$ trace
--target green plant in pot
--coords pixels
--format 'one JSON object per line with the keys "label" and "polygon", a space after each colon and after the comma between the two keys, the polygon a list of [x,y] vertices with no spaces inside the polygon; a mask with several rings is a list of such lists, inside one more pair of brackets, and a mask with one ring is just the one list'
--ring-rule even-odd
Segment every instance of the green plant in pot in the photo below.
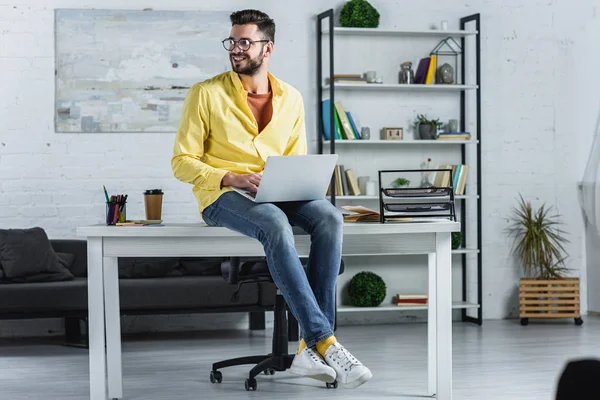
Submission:
{"label": "green plant in pot", "polygon": [[520,199],[519,206],[514,208],[510,219],[511,223],[507,229],[508,233],[515,238],[512,253],[516,255],[523,269],[524,275],[519,281],[519,315],[522,325],[528,325],[530,318],[562,318],[573,317],[576,325],[583,325],[580,310],[580,281],[578,277],[567,277],[566,274],[569,269],[565,266],[566,252],[564,245],[569,242],[565,236],[565,232],[560,227],[559,214],[551,214],[552,208],[543,204],[536,210],[519,195]]}
{"label": "green plant in pot", "polygon": [[340,12],[340,23],[342,27],[376,28],[379,24],[380,14],[367,0],[350,0],[344,4]]}
{"label": "green plant in pot", "polygon": [[538,210],[534,210],[530,202],[526,202],[519,194],[520,202],[518,207],[513,208],[513,213],[510,219],[511,224],[507,229],[507,233],[514,238],[512,253],[517,255],[519,261],[524,269],[525,277],[544,279],[562,279],[568,270],[565,265],[566,253],[564,246],[568,241],[565,236],[565,232],[560,227],[559,214],[550,214],[552,208],[543,203]]}
{"label": "green plant in pot", "polygon": [[444,125],[437,119],[428,119],[424,114],[419,114],[416,119],[414,124],[415,126],[415,132],[417,133],[418,139],[425,140],[435,140],[437,137],[437,130],[441,128]]}
{"label": "green plant in pot", "polygon": [[410,181],[408,179],[400,177],[401,178],[398,178],[392,182],[392,186],[396,188],[408,187],[410,185]]}
{"label": "green plant in pot", "polygon": [[452,232],[451,235],[451,248],[454,250],[459,249],[462,243],[462,233],[460,232]]}
{"label": "green plant in pot", "polygon": [[387,288],[385,283],[379,275],[369,271],[364,271],[356,274],[350,281],[348,287],[348,292],[351,305],[359,307],[375,307],[381,304],[385,297]]}

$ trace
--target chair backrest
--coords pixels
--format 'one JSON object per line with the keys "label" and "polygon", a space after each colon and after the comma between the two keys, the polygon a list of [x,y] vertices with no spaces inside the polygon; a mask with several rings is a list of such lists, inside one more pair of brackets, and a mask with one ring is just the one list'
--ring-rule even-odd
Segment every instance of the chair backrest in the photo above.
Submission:
{"label": "chair backrest", "polygon": [[241,281],[246,281],[251,280],[260,281],[271,280],[271,277],[265,257],[231,257],[221,263],[221,272],[224,279],[231,284],[237,284]]}
{"label": "chair backrest", "polygon": [[[237,284],[241,281],[272,281],[267,262],[265,257],[231,257],[221,263],[221,272],[224,279],[230,284]],[[343,273],[345,268],[343,260],[342,260],[339,274]],[[307,259],[301,259],[303,266],[306,266]]]}
{"label": "chair backrest", "polygon": [[556,400],[587,399],[598,398],[599,389],[598,388],[598,377],[600,377],[600,359],[589,359],[571,360],[564,368],[557,385]]}

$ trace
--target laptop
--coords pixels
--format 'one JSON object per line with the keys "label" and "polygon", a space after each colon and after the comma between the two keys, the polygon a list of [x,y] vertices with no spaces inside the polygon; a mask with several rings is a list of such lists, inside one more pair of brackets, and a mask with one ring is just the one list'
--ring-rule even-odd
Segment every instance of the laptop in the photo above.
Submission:
{"label": "laptop", "polygon": [[325,198],[338,158],[338,154],[314,154],[310,155],[276,156],[268,156],[257,193],[250,192],[236,188],[232,188],[247,198],[257,203],[272,202],[305,201]]}

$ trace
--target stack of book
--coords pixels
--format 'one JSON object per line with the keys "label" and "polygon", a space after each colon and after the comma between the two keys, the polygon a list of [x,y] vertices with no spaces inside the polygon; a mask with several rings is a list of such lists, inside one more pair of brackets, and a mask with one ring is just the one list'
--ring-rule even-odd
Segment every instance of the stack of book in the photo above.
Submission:
{"label": "stack of book", "polygon": [[[467,165],[439,165],[437,169],[448,169],[452,170],[452,186],[454,189],[454,195],[465,195],[465,190],[467,177],[469,166]],[[435,187],[450,187],[450,171],[436,171],[433,179],[433,183]]]}
{"label": "stack of book", "polygon": [[[364,84],[368,83],[365,76],[364,76],[360,74],[334,74],[333,77],[334,83],[351,84]],[[327,78],[327,83],[329,83],[329,78]]]}
{"label": "stack of book", "polygon": [[439,132],[437,138],[437,140],[470,140],[472,135],[468,132]]}
{"label": "stack of book", "polygon": [[[345,110],[341,103],[339,101],[334,103],[333,113],[334,111],[334,133],[335,139],[359,140],[361,137],[359,129],[351,113]],[[331,103],[330,99],[322,100],[322,115],[323,119],[322,123],[323,127],[323,136],[325,140],[331,140],[330,123],[330,111]]]}
{"label": "stack of book", "polygon": [[393,301],[399,306],[422,305],[428,305],[428,295],[424,294],[406,294],[402,295],[398,293]]}
{"label": "stack of book", "polygon": [[[336,165],[334,172],[335,192],[338,197],[342,195],[349,196],[353,195],[357,196],[362,194],[356,178],[352,170],[350,169],[345,169],[343,165]],[[331,185],[330,185],[327,192],[327,196],[331,195]]]}

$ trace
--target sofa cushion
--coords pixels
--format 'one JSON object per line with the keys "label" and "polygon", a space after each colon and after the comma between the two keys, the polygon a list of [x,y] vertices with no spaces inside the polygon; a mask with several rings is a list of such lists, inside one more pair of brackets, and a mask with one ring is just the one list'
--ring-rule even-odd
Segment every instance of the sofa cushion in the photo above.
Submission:
{"label": "sofa cushion", "polygon": [[74,260],[69,268],[71,273],[76,277],[87,277],[87,244],[86,240],[76,239],[50,239],[50,242],[56,253],[66,253],[74,255]]}
{"label": "sofa cushion", "polygon": [[229,285],[219,276],[182,276],[176,277],[137,279],[128,279],[120,280],[120,301],[122,310],[156,310],[183,309],[216,308],[255,305],[259,303],[259,296],[256,284],[242,285],[239,294],[239,301],[235,303],[231,301],[232,296],[237,289],[237,285]]}
{"label": "sofa cushion", "polygon": [[68,269],[64,267],[51,245],[46,233],[42,228],[35,227],[27,229],[0,229],[0,263],[2,267],[4,277],[3,282],[9,281],[14,283],[35,282],[46,282],[70,280],[74,278]]}
{"label": "sofa cushion", "polygon": [[[238,286],[227,284],[220,276],[183,276],[179,277],[137,279],[120,279],[120,300],[121,310],[125,313],[134,314],[138,311],[158,314],[161,310],[204,309],[234,308],[238,306],[253,306],[261,303],[256,284],[241,285],[238,302],[232,302],[231,298]],[[27,313],[42,312],[47,313],[68,311],[86,313],[88,305],[87,300],[87,278],[76,278],[70,281],[60,282],[31,283],[16,285],[0,285],[0,309],[2,313]],[[263,305],[269,300],[262,298]],[[274,295],[274,288],[270,290]]]}
{"label": "sofa cushion", "polygon": [[59,262],[63,267],[69,270],[71,270],[71,268],[75,259],[75,255],[71,253],[68,253],[56,252]]}
{"label": "sofa cushion", "polygon": [[221,276],[221,263],[227,258],[219,257],[183,257],[179,259],[181,271],[185,275],[199,276],[210,275]]}
{"label": "sofa cushion", "polygon": [[83,313],[87,311],[87,278],[76,278],[72,280],[57,282],[38,282],[19,284],[10,284],[0,285],[0,309],[2,313],[27,313],[60,311],[61,312],[69,311],[74,312],[78,311]]}
{"label": "sofa cushion", "polygon": [[179,258],[163,257],[118,257],[119,278],[152,278],[172,276],[179,276],[182,274],[179,270]]}

